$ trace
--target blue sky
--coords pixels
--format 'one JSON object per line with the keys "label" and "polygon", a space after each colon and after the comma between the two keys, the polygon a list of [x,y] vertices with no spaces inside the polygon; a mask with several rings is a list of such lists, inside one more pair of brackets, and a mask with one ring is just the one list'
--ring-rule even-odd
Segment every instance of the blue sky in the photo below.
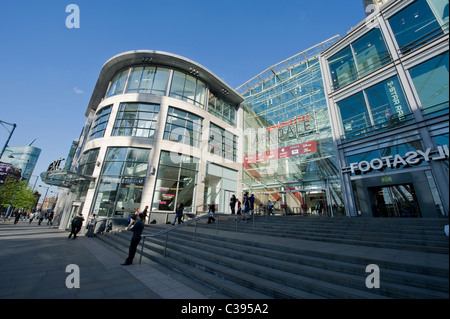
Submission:
{"label": "blue sky", "polygon": [[[208,0],[69,0],[11,1],[1,0],[0,5],[0,120],[18,125],[8,146],[24,146],[36,139],[33,146],[43,149],[33,175],[37,175],[46,170],[51,162],[68,154],[73,139],[78,138],[86,119],[84,114],[102,66],[108,59],[122,52],[133,50],[158,50],[180,55],[203,65],[235,89],[269,67],[337,34],[344,35],[365,18],[362,0],[337,1],[333,0],[228,0],[224,1]],[[80,12],[80,29],[70,29],[66,28],[66,6],[72,3],[78,5]],[[0,125],[0,147],[4,146],[9,132]]]}

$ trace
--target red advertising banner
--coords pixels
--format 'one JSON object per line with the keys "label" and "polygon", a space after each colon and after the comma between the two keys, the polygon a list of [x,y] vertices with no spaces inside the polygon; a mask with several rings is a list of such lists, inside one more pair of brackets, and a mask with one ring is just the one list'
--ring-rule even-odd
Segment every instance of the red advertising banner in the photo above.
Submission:
{"label": "red advertising banner", "polygon": [[317,146],[316,141],[311,141],[308,142],[292,145],[274,150],[267,151],[262,153],[252,154],[244,157],[244,165],[261,163],[267,161],[280,159],[298,155],[317,152]]}

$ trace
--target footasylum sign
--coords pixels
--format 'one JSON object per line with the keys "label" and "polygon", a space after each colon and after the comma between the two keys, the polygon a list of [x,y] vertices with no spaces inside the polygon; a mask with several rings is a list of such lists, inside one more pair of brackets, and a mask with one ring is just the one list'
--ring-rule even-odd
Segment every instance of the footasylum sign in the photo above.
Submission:
{"label": "footasylum sign", "polygon": [[363,161],[350,163],[348,167],[343,168],[343,172],[348,172],[349,167],[352,174],[369,172],[373,170],[383,170],[386,168],[397,168],[401,166],[413,166],[418,165],[424,161],[428,162],[432,161],[443,160],[449,157],[449,149],[448,145],[437,146],[437,151],[432,153],[432,148],[428,148],[424,151],[418,150],[408,152],[402,156],[399,154],[375,158],[369,161]]}

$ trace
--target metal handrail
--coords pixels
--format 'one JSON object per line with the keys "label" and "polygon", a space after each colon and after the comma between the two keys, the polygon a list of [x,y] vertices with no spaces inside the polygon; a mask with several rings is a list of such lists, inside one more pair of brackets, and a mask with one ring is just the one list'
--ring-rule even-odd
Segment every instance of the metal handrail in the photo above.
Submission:
{"label": "metal handrail", "polygon": [[[157,237],[166,234],[166,241],[164,249],[164,257],[166,256],[166,252],[168,239],[168,234],[173,231],[177,230],[177,229],[188,225],[194,223],[197,227],[197,222],[202,219],[207,217],[211,214],[207,213],[207,214],[197,217],[193,218],[188,221],[160,231],[153,234],[148,234],[140,236],[143,238],[141,245],[141,251],[140,253],[139,266],[141,263],[145,241],[146,237]],[[195,239],[196,241],[197,228],[196,226],[195,231]]]}

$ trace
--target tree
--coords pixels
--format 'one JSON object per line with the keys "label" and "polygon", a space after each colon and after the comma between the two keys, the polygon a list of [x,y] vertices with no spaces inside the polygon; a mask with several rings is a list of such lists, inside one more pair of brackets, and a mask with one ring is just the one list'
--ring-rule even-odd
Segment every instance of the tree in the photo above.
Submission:
{"label": "tree", "polygon": [[12,176],[8,176],[5,181],[0,190],[0,205],[6,208],[10,206],[11,204],[15,207],[25,209],[35,207],[38,199],[34,194],[33,190],[27,185],[27,181],[22,180],[18,180]]}

